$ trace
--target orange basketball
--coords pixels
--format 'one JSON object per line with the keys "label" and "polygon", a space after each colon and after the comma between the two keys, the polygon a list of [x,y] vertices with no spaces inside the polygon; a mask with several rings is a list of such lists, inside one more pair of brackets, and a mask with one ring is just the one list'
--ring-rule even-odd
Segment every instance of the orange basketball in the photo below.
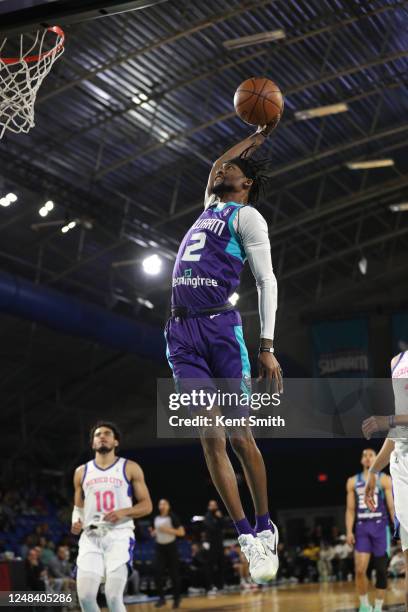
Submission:
{"label": "orange basketball", "polygon": [[279,121],[283,112],[284,104],[283,96],[278,86],[273,81],[266,78],[257,78],[253,77],[244,81],[237,89],[234,96],[234,105],[236,112],[241,119],[245,122],[252,125],[263,125]]}

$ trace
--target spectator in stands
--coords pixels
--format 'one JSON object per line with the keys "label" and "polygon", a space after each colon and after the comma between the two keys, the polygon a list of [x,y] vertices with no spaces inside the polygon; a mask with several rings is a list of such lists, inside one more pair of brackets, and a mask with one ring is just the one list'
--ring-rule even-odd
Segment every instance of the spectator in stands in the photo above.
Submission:
{"label": "spectator in stands", "polygon": [[334,548],[324,541],[322,541],[320,548],[320,552],[318,561],[317,566],[319,577],[319,581],[324,582],[328,581],[333,574],[332,561],[335,555]]}
{"label": "spectator in stands", "polygon": [[167,499],[160,499],[158,506],[159,513],[154,520],[154,527],[151,531],[151,535],[156,539],[156,545],[154,565],[156,579],[156,583],[159,599],[154,606],[158,608],[162,607],[166,604],[164,596],[164,581],[167,569],[171,579],[173,588],[173,609],[178,608],[181,600],[181,585],[179,565],[176,537],[184,537],[185,531],[178,518],[171,510],[170,504]]}
{"label": "spectator in stands", "polygon": [[29,588],[29,590],[36,591],[45,591],[46,570],[43,565],[39,559],[39,555],[36,548],[31,548],[28,552],[26,562],[25,560],[26,578],[27,585]]}
{"label": "spectator in stands", "polygon": [[225,523],[225,520],[216,500],[210,500],[208,504],[207,512],[205,516],[204,523],[210,548],[210,566],[212,574],[212,582],[216,589],[222,589],[224,585],[224,562],[223,531]]}
{"label": "spectator in stands", "polygon": [[284,543],[285,542],[279,542],[278,547],[279,561],[280,559],[278,574],[277,579],[284,582],[287,581],[297,582],[297,578],[295,576],[295,559],[293,554],[288,551]]}
{"label": "spectator in stands", "polygon": [[54,550],[55,546],[51,540],[47,541],[47,540],[43,535],[39,540],[39,546],[41,547],[40,560],[45,567],[49,567],[50,563],[56,558]]}
{"label": "spectator in stands", "polygon": [[241,588],[246,589],[256,587],[255,583],[252,583],[249,573],[249,568],[248,563],[239,546],[235,545],[232,545],[225,550],[228,561],[231,565],[235,573],[239,578]]}
{"label": "spectator in stands", "polygon": [[209,594],[211,587],[211,575],[209,559],[209,551],[205,549],[201,543],[193,543],[191,546],[191,553],[192,557],[189,569],[189,576],[191,584],[189,591],[191,593],[197,592],[203,589]]}
{"label": "spectator in stands", "polygon": [[336,544],[334,548],[334,555],[333,564],[338,580],[346,580],[349,575],[353,573],[353,550],[349,544],[347,544],[345,534],[338,537]]}
{"label": "spectator in stands", "polygon": [[315,580],[317,577],[317,562],[319,558],[320,549],[314,541],[310,541],[306,547],[302,551],[300,555],[301,565],[301,574],[300,578],[301,582]]}
{"label": "spectator in stands", "polygon": [[63,591],[68,592],[75,590],[75,582],[72,577],[72,565],[69,560],[69,550],[67,546],[59,545],[57,551],[57,555],[51,560],[48,571],[51,585],[54,591],[57,592]]}
{"label": "spectator in stands", "polygon": [[28,554],[29,550],[34,547],[35,543],[35,538],[33,534],[28,534],[24,539],[20,549],[20,555],[22,559],[26,559]]}

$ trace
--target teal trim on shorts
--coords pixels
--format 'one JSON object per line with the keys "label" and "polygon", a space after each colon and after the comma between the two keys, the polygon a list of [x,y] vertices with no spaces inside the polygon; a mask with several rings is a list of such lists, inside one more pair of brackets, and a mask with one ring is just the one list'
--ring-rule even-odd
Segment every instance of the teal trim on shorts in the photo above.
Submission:
{"label": "teal trim on shorts", "polygon": [[[243,335],[243,330],[242,325],[235,325],[234,328],[234,333],[239,346],[240,351],[242,372],[241,391],[246,394],[250,396],[251,394],[250,380],[251,374],[249,358]],[[246,379],[249,379],[249,386]]]}
{"label": "teal trim on shorts", "polygon": [[390,557],[391,555],[391,530],[388,524],[386,527],[386,540],[387,544],[386,551],[387,556]]}

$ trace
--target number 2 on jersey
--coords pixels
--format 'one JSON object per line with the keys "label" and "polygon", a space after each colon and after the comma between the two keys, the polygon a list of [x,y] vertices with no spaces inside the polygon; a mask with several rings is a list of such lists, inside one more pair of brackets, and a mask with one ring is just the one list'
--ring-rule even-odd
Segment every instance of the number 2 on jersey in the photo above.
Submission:
{"label": "number 2 on jersey", "polygon": [[201,257],[201,253],[196,252],[203,249],[205,245],[206,239],[206,232],[198,232],[191,235],[190,241],[195,241],[187,246],[181,259],[184,261],[199,261]]}
{"label": "number 2 on jersey", "polygon": [[108,490],[103,492],[99,491],[95,491],[97,510],[99,512],[103,511],[108,512],[112,511],[114,508],[114,495],[113,491]]}

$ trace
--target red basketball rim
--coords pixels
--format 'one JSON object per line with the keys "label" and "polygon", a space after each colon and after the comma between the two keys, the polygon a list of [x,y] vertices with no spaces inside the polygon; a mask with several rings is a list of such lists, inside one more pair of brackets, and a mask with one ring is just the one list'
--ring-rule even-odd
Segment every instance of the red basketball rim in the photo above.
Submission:
{"label": "red basketball rim", "polygon": [[27,56],[22,58],[18,57],[10,58],[4,58],[0,57],[0,62],[8,65],[18,63],[23,61],[29,63],[31,63],[39,61],[55,52],[57,52],[64,46],[65,36],[64,31],[58,26],[47,27],[47,31],[52,32],[62,39],[60,43],[59,43],[49,51],[40,54]]}

